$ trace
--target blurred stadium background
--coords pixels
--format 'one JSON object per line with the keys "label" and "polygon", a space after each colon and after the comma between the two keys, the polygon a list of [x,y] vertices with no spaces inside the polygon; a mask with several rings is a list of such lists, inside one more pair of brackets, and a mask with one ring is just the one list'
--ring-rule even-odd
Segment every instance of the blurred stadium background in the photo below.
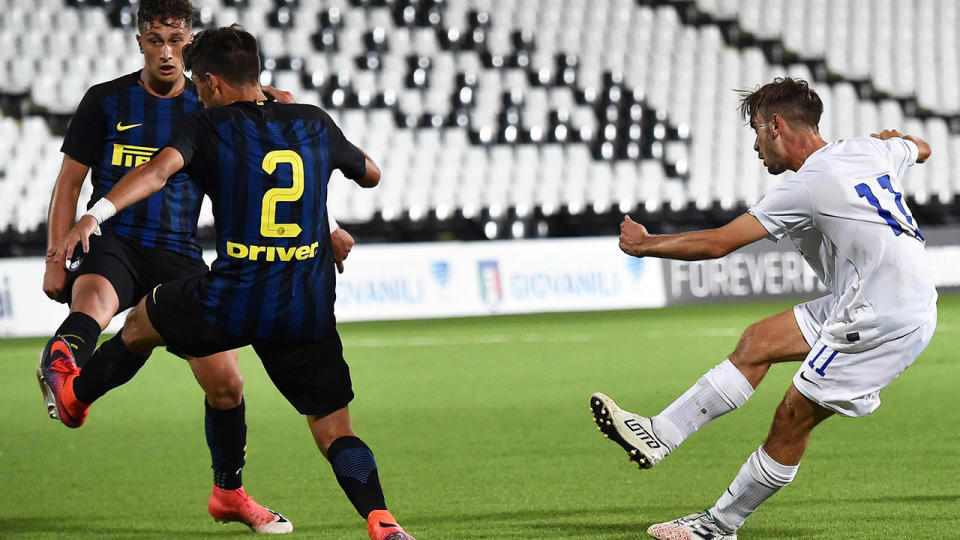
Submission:
{"label": "blurred stadium background", "polygon": [[[752,133],[739,122],[735,89],[747,89],[781,74],[808,79],[826,102],[822,130],[828,141],[895,127],[928,139],[936,151],[929,165],[911,171],[911,206],[925,225],[956,221],[960,174],[960,6],[955,0],[595,0],[197,0],[202,27],[239,22],[261,40],[264,69],[261,82],[291,91],[302,102],[318,104],[332,113],[352,140],[377,158],[386,174],[382,188],[368,193],[341,183],[329,202],[339,219],[370,239],[395,241],[586,235],[614,230],[623,211],[665,228],[721,223],[756,201],[776,179],[766,174],[752,149]],[[85,88],[143,67],[135,42],[135,2],[124,0],[0,0],[0,105],[0,221],[5,255],[35,252],[42,243],[46,209],[59,166],[61,136]],[[213,217],[207,210],[201,223],[209,227]]]}
{"label": "blurred stadium background", "polygon": [[[332,181],[328,207],[363,246],[416,242],[531,239],[614,235],[624,212],[659,233],[722,224],[756,202],[777,179],[765,173],[752,148],[753,134],[738,118],[736,89],[750,89],[779,75],[807,78],[826,102],[821,130],[828,141],[894,127],[929,140],[935,153],[927,165],[910,170],[906,197],[925,232],[960,221],[960,5],[954,0],[196,0],[200,28],[238,22],[260,38],[263,60],[262,82],[293,92],[299,101],[324,106],[354,143],[371,153],[385,172],[380,188],[366,191],[344,181]],[[87,87],[143,67],[135,40],[136,3],[130,0],[0,0],[0,257],[39,256],[44,251],[46,210],[61,160],[59,147],[73,110]],[[445,286],[451,271],[448,261],[435,261],[426,271],[437,284]],[[474,272],[489,290],[508,280],[487,266]],[[212,246],[212,215],[207,204],[201,217],[202,241]],[[372,294],[391,287],[366,283]],[[444,244],[421,252],[444,254]],[[89,181],[80,200],[89,198]]]}

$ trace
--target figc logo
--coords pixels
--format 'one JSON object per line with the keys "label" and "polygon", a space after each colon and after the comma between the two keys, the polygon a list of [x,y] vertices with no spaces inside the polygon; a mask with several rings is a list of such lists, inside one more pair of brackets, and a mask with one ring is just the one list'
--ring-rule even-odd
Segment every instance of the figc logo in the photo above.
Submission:
{"label": "figc logo", "polygon": [[498,262],[495,260],[483,260],[478,262],[478,275],[481,298],[483,302],[489,305],[495,305],[502,301],[503,297],[503,293]]}

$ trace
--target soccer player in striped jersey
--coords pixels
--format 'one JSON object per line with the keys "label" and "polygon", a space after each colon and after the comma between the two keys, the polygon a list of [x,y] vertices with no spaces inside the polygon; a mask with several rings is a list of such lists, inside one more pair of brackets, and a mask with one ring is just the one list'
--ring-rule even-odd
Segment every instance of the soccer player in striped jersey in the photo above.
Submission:
{"label": "soccer player in striped jersey", "polygon": [[[91,358],[99,335],[115,314],[129,308],[159,283],[185,276],[204,274],[207,270],[195,238],[203,193],[187,174],[174,174],[166,188],[125,210],[102,228],[102,235],[92,239],[90,252],[73,260],[69,269],[48,257],[44,279],[44,290],[51,299],[70,304],[70,313],[45,347],[42,356],[62,353],[67,347],[84,370],[66,390],[88,404],[132,377],[142,365],[142,361],[108,362],[105,356]],[[144,57],[143,69],[90,88],[85,94],[70,125],[62,146],[63,162],[51,200],[48,219],[48,246],[53,247],[62,239],[73,222],[82,183],[89,170],[92,174],[93,192],[88,207],[103,197],[125,173],[150,159],[169,140],[175,121],[201,107],[195,86],[183,74],[182,48],[191,38],[194,7],[186,0],[144,0],[139,4],[137,40]],[[244,461],[246,434],[242,381],[235,350],[187,360],[205,393],[205,429],[214,471],[214,488],[207,508],[217,519],[240,521],[261,532],[283,532],[293,529],[290,523],[252,500],[243,489],[241,471]],[[45,389],[45,398],[50,414],[70,427],[80,427],[87,414],[72,415],[57,410]],[[353,243],[342,232],[340,241]]]}
{"label": "soccer player in striped jersey", "polygon": [[[249,33],[234,27],[202,31],[184,53],[205,110],[183,117],[166,146],[149,162],[126,174],[61,240],[54,258],[70,257],[78,241],[86,251],[92,233],[116,213],[161,190],[178,170],[189,173],[212,199],[217,235],[217,260],[206,275],[178,279],[154,288],[130,313],[120,334],[100,347],[96,354],[142,362],[160,344],[183,356],[203,356],[251,344],[277,388],[306,419],[316,443],[329,462],[345,494],[367,522],[368,533],[373,540],[412,540],[387,510],[373,453],[352,429],[347,406],[354,396],[334,317],[335,272],[326,214],[327,183],[334,168],[366,188],[378,184],[381,172],[368,156],[349,142],[326,112],[311,105],[268,103],[257,82],[260,68],[257,41]],[[69,384],[69,377],[58,377],[47,362],[40,368],[50,375],[57,406],[79,415],[82,407],[69,393],[56,390]],[[69,353],[60,360],[70,364]]]}

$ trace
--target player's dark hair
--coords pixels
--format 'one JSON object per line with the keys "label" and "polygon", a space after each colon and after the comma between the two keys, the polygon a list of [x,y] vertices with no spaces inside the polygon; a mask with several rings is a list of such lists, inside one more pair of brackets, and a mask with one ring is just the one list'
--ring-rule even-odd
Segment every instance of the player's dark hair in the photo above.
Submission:
{"label": "player's dark hair", "polygon": [[231,85],[238,87],[259,83],[260,65],[259,49],[256,38],[237,24],[231,26],[205,30],[197,34],[192,42],[185,47],[183,53],[185,68],[202,80],[209,72],[222,78]]}
{"label": "player's dark hair", "polygon": [[770,82],[752,91],[744,90],[738,92],[742,98],[739,109],[742,119],[751,124],[756,117],[765,120],[775,113],[780,115],[790,123],[800,123],[818,132],[818,124],[823,111],[823,104],[817,93],[811,89],[806,81],[787,77],[779,77]]}
{"label": "player's dark hair", "polygon": [[[141,0],[139,4],[137,15],[137,24],[139,28],[158,20],[164,25],[173,26],[180,26],[179,21],[184,21],[186,28],[191,28],[195,19],[196,10],[189,0]],[[169,24],[171,20],[174,24]]]}

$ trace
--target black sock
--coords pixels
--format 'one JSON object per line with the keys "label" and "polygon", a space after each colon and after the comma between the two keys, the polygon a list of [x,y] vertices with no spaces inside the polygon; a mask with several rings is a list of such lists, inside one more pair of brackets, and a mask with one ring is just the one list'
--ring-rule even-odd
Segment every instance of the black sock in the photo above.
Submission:
{"label": "black sock", "polygon": [[120,332],[117,335],[105,342],[95,351],[74,381],[74,392],[78,400],[84,403],[90,404],[113,388],[120,386],[130,380],[145,363],[147,358],[139,358],[129,351],[123,343]]}
{"label": "black sock", "polygon": [[74,312],[68,315],[56,332],[54,336],[62,338],[70,344],[76,364],[82,368],[90,357],[96,348],[97,339],[101,332],[100,324],[86,313]]}
{"label": "black sock", "polygon": [[372,510],[386,510],[385,500],[380,483],[376,464],[373,454],[369,447],[359,438],[350,436],[337,438],[330,446],[327,452],[327,458],[330,462],[338,482],[350,501],[365,520]]}
{"label": "black sock", "polygon": [[231,409],[223,410],[214,409],[204,398],[205,408],[205,423],[206,439],[211,455],[214,474],[214,484],[222,489],[237,489],[242,487],[242,468],[245,462],[246,431],[245,418],[245,403],[242,398],[239,405]]}

